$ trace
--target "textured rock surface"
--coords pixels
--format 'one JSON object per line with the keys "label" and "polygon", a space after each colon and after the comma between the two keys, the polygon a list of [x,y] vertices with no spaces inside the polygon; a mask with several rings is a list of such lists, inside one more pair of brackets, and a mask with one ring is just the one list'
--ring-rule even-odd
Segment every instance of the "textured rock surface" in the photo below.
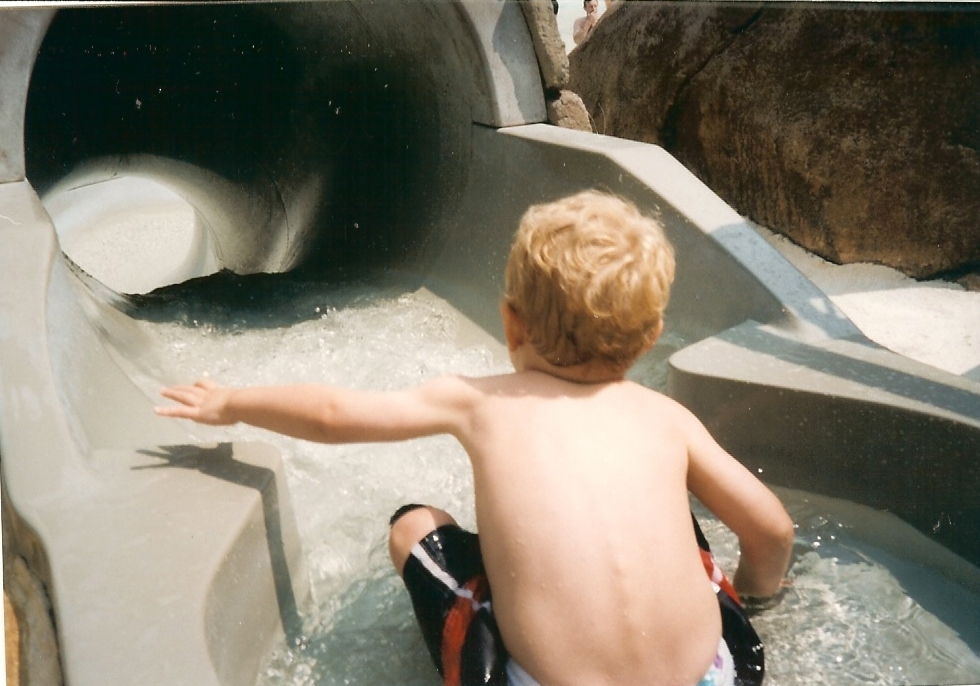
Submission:
{"label": "textured rock surface", "polygon": [[568,84],[569,66],[564,44],[559,33],[551,0],[521,0],[520,5],[527,23],[539,65],[543,84],[547,90],[564,88]]}
{"label": "textured rock surface", "polygon": [[557,126],[591,132],[593,131],[588,112],[580,96],[573,92],[566,90],[561,90],[557,98],[548,100],[547,105],[548,122]]}
{"label": "textured rock surface", "polygon": [[[8,684],[22,686],[59,686],[63,683],[57,641],[49,602],[44,587],[19,556],[4,555],[4,579],[5,603],[9,602],[16,620],[14,626],[5,626],[5,630],[16,632],[15,636],[5,636],[7,646],[16,646],[16,674],[8,674]],[[12,662],[8,657],[8,665]]]}
{"label": "textured rock surface", "polygon": [[900,8],[742,5],[630,2],[602,21],[589,41],[570,55],[570,88],[582,96],[599,132],[663,145],[739,212],[786,235],[807,249],[837,263],[877,261],[919,278],[980,267],[980,12]]}

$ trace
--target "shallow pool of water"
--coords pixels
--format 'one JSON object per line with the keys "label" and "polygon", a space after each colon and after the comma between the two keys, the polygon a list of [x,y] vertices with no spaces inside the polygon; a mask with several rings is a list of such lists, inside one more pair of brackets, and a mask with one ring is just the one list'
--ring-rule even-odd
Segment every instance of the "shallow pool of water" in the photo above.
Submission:
{"label": "shallow pool of water", "polygon": [[[277,445],[283,454],[293,502],[310,570],[314,598],[304,612],[304,636],[273,649],[258,680],[261,686],[349,684],[438,685],[416,626],[409,600],[386,557],[387,518],[404,502],[427,502],[451,511],[464,526],[474,526],[471,474],[464,453],[450,437],[438,437],[397,444],[325,446],[300,442],[247,427],[218,430],[194,428],[201,439],[258,439]],[[766,643],[769,686],[877,684],[959,684],[980,682],[980,598],[929,569],[904,561],[859,537],[828,500],[797,492],[779,491],[798,527],[790,584],[777,601],[753,609],[755,625]],[[265,310],[219,311],[195,301],[176,305],[171,322],[143,323],[152,344],[135,364],[140,383],[154,389],[161,382],[191,380],[203,374],[227,384],[322,382],[366,388],[399,388],[446,372],[479,375],[508,371],[499,344],[489,339],[476,346],[459,344],[460,316],[444,303],[426,294],[397,294],[362,288],[291,287],[285,288],[272,316]],[[729,531],[694,503],[717,557],[731,574],[737,557],[737,543]],[[663,387],[666,353],[645,361],[632,377],[654,387]],[[664,353],[683,345],[667,337]]]}

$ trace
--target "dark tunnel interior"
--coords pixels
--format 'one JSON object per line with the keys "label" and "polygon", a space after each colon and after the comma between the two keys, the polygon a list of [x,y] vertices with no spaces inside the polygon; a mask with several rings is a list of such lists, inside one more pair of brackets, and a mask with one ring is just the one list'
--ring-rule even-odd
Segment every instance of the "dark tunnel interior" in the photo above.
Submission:
{"label": "dark tunnel interior", "polygon": [[[93,159],[150,156],[196,165],[240,187],[251,201],[280,207],[294,244],[280,271],[301,267],[325,277],[342,277],[418,258],[439,242],[431,226],[462,192],[465,182],[471,122],[465,94],[456,91],[461,60],[450,57],[460,46],[441,51],[439,26],[448,10],[434,3],[416,32],[394,30],[423,13],[405,14],[394,2],[330,2],[268,5],[197,5],[63,9],[57,13],[40,48],[30,86],[25,119],[25,153],[28,178],[41,195],[79,166]],[[316,187],[315,198],[300,189]]]}

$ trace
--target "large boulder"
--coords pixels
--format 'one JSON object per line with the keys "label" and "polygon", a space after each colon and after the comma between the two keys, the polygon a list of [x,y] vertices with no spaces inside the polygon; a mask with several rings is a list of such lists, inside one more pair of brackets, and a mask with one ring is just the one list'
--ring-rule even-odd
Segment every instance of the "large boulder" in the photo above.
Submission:
{"label": "large boulder", "polygon": [[570,55],[570,88],[581,95],[600,133],[661,144],[741,213],[784,234],[811,251],[837,263],[868,261],[885,264],[919,278],[980,268],[980,11],[901,7],[796,5],[628,2],[603,18],[589,40]]}

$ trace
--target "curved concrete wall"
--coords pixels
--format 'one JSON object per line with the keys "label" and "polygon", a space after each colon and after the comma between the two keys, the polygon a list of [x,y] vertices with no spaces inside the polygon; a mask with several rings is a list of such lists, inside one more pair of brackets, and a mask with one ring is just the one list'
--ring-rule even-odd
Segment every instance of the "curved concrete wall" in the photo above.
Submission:
{"label": "curved concrete wall", "polygon": [[[302,267],[332,277],[365,269],[431,262],[444,236],[431,228],[458,203],[466,184],[475,127],[520,124],[544,119],[544,101],[528,31],[519,7],[509,3],[318,3],[0,11],[0,273],[0,449],[5,508],[14,547],[45,584],[53,605],[63,674],[71,684],[137,683],[250,684],[275,632],[294,635],[308,582],[279,456],[264,446],[239,444],[193,445],[179,424],[153,418],[152,403],[130,379],[120,350],[139,350],[139,336],[106,301],[116,298],[96,282],[79,276],[62,257],[51,215],[72,226],[64,241],[110,252],[119,247],[100,229],[113,216],[180,199],[198,236],[180,267],[149,287],[223,268],[245,273]],[[173,246],[149,244],[142,235],[131,258],[157,261]]]}
{"label": "curved concrete wall", "polygon": [[[261,445],[191,445],[179,424],[157,419],[129,376],[126,354],[138,355],[141,343],[128,318],[109,305],[116,295],[77,275],[61,257],[52,215],[61,223],[101,225],[100,206],[133,212],[135,180],[152,203],[177,196],[190,208],[188,223],[202,237],[163,282],[226,268],[241,272],[309,269],[329,278],[381,269],[442,296],[481,330],[499,336],[497,315],[502,269],[513,228],[527,205],[598,184],[662,212],[678,254],[679,274],[668,316],[669,331],[690,345],[672,357],[668,390],[696,410],[725,444],[773,483],[843,496],[899,513],[930,537],[973,562],[980,563],[977,450],[980,422],[980,386],[885,353],[865,340],[827,298],[782,259],[716,196],[659,147],[543,126],[544,98],[530,36],[518,5],[510,1],[341,2],[1,11],[0,21],[0,332],[0,450],[5,502],[19,547],[52,594],[65,673],[71,683],[248,683],[273,632],[295,632],[307,582],[279,458]],[[980,588],[977,569],[961,559],[949,573]],[[96,230],[84,239],[119,247]],[[167,246],[141,246],[152,260]]]}

